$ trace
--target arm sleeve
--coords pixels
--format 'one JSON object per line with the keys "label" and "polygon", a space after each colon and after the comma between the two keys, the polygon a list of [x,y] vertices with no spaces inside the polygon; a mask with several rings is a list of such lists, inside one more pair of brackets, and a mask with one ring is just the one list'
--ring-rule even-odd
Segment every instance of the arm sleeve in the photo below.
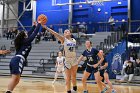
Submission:
{"label": "arm sleeve", "polygon": [[39,23],[33,33],[26,39],[24,43],[31,42],[33,41],[39,31],[39,30],[41,26],[41,24]]}
{"label": "arm sleeve", "polygon": [[33,32],[35,30],[36,26],[34,25],[30,30],[29,32],[28,30],[28,36],[30,36]]}

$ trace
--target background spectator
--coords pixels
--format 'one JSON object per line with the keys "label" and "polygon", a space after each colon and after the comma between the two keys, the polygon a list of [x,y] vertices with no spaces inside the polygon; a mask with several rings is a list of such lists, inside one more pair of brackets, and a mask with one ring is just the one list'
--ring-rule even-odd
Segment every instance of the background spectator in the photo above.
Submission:
{"label": "background spectator", "polygon": [[136,64],[135,71],[135,75],[139,76],[140,74],[140,58],[136,60]]}
{"label": "background spectator", "polygon": [[110,25],[110,31],[114,31],[115,22],[113,17],[111,15],[108,21]]}
{"label": "background spectator", "polygon": [[127,66],[128,60],[126,60],[123,65],[122,71],[121,74],[124,75],[125,75],[125,69]]}
{"label": "background spectator", "polygon": [[124,71],[125,71],[125,74],[121,80],[122,81],[127,80],[128,77],[128,82],[132,81],[134,74],[134,69],[133,62],[129,61],[125,63],[126,67]]}

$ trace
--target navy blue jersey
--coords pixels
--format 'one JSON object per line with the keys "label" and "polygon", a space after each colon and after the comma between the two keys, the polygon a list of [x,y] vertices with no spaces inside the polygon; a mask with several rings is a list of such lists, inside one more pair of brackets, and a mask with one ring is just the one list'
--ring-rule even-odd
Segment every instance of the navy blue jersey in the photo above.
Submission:
{"label": "navy blue jersey", "polygon": [[[28,50],[26,54],[25,53],[25,58],[26,60],[28,56],[30,51],[31,51],[32,47],[31,42],[28,46]],[[28,33],[28,36],[29,38],[35,29],[37,27],[35,25],[30,29],[32,30],[28,31],[27,35]]]}
{"label": "navy blue jersey", "polygon": [[83,53],[82,55],[85,57],[86,57],[87,61],[88,64],[92,65],[98,63],[98,55],[97,55],[99,51],[94,48],[92,48],[91,51],[90,51],[86,49]]}
{"label": "navy blue jersey", "polygon": [[103,61],[101,64],[101,66],[104,66],[106,62],[107,63],[108,63],[105,57]]}
{"label": "navy blue jersey", "polygon": [[[19,51],[16,51],[16,55],[22,55],[26,60],[28,56],[31,49],[31,42],[33,41],[37,34],[41,26],[41,24],[39,23],[36,28],[36,30],[34,25],[32,29],[32,30],[28,32],[28,36],[29,35],[27,39],[26,37],[23,41],[23,42],[22,46]],[[35,29],[35,30],[34,31],[34,29]]]}

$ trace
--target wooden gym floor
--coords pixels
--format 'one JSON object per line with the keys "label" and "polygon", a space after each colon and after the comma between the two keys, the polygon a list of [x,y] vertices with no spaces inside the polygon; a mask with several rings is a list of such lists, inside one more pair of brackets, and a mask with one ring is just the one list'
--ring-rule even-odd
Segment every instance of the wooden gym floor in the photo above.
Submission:
{"label": "wooden gym floor", "polygon": [[[64,80],[60,80],[60,78],[53,86],[52,83],[52,79],[38,78],[29,78],[25,77],[27,78],[22,78],[19,84],[15,89],[13,92],[14,93],[66,93],[65,88],[65,84]],[[117,93],[140,93],[140,86],[130,86],[127,84],[125,85],[114,85],[114,87],[117,91]],[[8,82],[10,78],[11,77],[6,77],[0,76],[0,93],[4,93],[5,89],[6,90]],[[89,93],[98,93],[98,89],[96,84],[90,83],[88,83],[88,87]],[[82,85],[80,79],[78,82],[78,93],[82,93]]]}

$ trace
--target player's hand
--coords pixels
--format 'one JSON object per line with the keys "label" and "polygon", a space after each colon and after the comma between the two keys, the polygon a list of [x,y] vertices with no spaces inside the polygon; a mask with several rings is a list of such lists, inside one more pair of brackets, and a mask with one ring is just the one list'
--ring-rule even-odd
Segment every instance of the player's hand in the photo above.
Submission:
{"label": "player's hand", "polygon": [[41,24],[43,22],[39,21],[37,22]]}
{"label": "player's hand", "polygon": [[98,67],[98,64],[94,64],[93,67],[96,68]]}
{"label": "player's hand", "polygon": [[100,69],[103,70],[104,68],[104,66],[101,66]]}
{"label": "player's hand", "polygon": [[78,65],[78,67],[82,68],[82,65]]}
{"label": "player's hand", "polygon": [[46,25],[42,25],[42,28],[47,28],[47,26]]}
{"label": "player's hand", "polygon": [[37,26],[37,22],[33,22],[33,25]]}

